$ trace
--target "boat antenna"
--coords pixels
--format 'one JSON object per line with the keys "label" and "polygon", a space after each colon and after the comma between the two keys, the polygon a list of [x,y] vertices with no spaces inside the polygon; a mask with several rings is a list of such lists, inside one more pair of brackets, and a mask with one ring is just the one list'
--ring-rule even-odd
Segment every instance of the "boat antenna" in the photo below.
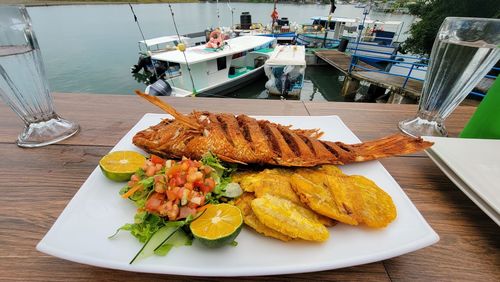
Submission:
{"label": "boat antenna", "polygon": [[[192,85],[193,90],[193,94],[195,95],[197,94],[194,82],[189,64],[187,58],[185,54],[185,50],[184,48],[180,49],[184,57]],[[169,1],[168,4],[172,17],[173,22],[177,37],[178,37],[180,43],[181,41],[182,43],[181,39],[176,23],[173,10],[171,5]]]}
{"label": "boat antenna", "polygon": [[361,39],[363,31],[364,30],[367,16],[370,13],[372,1],[370,1],[369,5],[364,7],[363,13],[363,17],[362,22],[360,26],[361,27],[358,31],[358,35],[356,41],[356,42],[354,53],[354,57],[357,53],[359,44],[360,44]]}
{"label": "boat antenna", "polygon": [[[137,25],[143,40],[144,44],[145,44],[148,55],[149,57],[151,54],[151,52],[145,38],[144,34],[140,25],[138,21],[138,19],[131,4],[129,2],[129,6],[131,10],[134,17],[134,21],[135,21]],[[156,79],[158,79],[158,75],[157,74],[156,69],[153,65],[153,72],[155,76]]]}
{"label": "boat antenna", "polygon": [[220,16],[219,7],[219,1],[217,0],[216,3],[216,12],[218,23],[218,27],[221,28]]}
{"label": "boat antenna", "polygon": [[231,28],[234,28],[234,13],[235,9],[230,6],[230,0],[227,1],[227,6],[228,8],[231,12]]}
{"label": "boat antenna", "polygon": [[332,16],[336,9],[335,2],[335,0],[330,0],[331,5],[328,17],[326,23],[325,29],[325,33],[323,41],[323,48],[325,48],[326,44],[327,37],[328,33],[328,30]]}

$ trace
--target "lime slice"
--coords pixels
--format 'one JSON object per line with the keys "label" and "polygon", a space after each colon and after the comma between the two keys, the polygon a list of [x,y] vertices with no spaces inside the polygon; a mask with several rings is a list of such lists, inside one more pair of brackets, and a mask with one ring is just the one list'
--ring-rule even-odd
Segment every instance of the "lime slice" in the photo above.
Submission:
{"label": "lime slice", "polygon": [[100,160],[99,165],[103,173],[108,179],[119,182],[126,181],[130,180],[130,178],[138,169],[144,165],[146,158],[142,155],[136,152],[132,151],[116,151],[106,155]]}
{"label": "lime slice", "polygon": [[201,242],[204,245],[211,248],[220,247],[233,242],[238,235],[242,227],[243,219],[240,209],[234,206],[227,204],[218,204],[216,205],[209,205],[201,215],[190,224],[190,228],[195,238]]}

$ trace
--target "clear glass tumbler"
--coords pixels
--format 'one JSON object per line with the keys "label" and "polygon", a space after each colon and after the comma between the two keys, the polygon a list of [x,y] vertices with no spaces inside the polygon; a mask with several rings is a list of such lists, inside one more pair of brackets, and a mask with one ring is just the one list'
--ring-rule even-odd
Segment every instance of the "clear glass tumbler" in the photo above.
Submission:
{"label": "clear glass tumbler", "polygon": [[420,99],[418,112],[416,118],[401,121],[398,127],[404,132],[413,136],[447,136],[447,131],[444,125],[444,121],[500,59],[500,19],[470,18],[447,17],[442,24],[434,42],[422,92]]}
{"label": "clear glass tumbler", "polygon": [[23,147],[38,147],[54,143],[65,139],[77,133],[79,129],[78,124],[64,119],[57,115],[54,109],[53,102],[49,89],[39,46],[31,25],[31,20],[24,6],[0,5],[0,96],[25,123],[25,128],[18,137],[17,145]]}

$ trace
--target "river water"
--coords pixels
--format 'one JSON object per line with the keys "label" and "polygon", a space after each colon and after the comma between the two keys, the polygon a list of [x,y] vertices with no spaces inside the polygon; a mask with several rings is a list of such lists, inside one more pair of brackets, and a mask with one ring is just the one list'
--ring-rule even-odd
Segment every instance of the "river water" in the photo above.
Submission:
{"label": "river water", "polygon": [[[128,5],[69,5],[64,6],[28,7],[41,48],[51,89],[57,92],[76,92],[122,94],[131,94],[134,89],[143,89],[144,85],[137,83],[130,74],[130,67],[138,61],[138,41],[142,39]],[[180,34],[196,32],[212,27],[218,26],[216,3],[187,3],[185,4],[172,4]],[[301,100],[341,100],[338,96],[340,86],[335,71],[326,67],[307,67],[305,84]],[[175,34],[172,17],[166,4],[133,5],[146,39]],[[229,26],[233,23],[238,23],[241,12],[248,11],[252,16],[252,21],[269,24],[273,4],[254,3],[232,3],[231,7],[235,10],[233,19],[226,3],[219,3],[221,26]],[[328,15],[329,5],[311,5],[278,4],[278,11],[281,17],[288,17],[292,23],[310,23],[310,17]],[[261,79],[258,83],[230,95],[234,97],[250,98],[266,98],[263,92],[265,79]],[[403,30],[407,30],[414,17],[407,15],[394,15],[372,12],[369,17],[373,19],[385,20],[390,19],[404,21]],[[362,10],[350,5],[338,5],[334,16],[343,17],[362,17]],[[407,35],[401,34],[400,41]]]}

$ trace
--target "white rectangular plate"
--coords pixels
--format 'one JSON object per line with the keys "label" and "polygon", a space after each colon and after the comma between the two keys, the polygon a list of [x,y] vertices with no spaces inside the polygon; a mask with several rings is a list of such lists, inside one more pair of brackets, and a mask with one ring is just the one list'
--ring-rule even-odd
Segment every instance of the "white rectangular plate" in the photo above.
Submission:
{"label": "white rectangular plate", "polygon": [[[113,239],[107,239],[119,227],[125,223],[133,222],[135,208],[131,202],[120,197],[117,192],[123,185],[105,179],[98,166],[92,173],[67,206],[49,231],[36,247],[39,251],[68,260],[96,266],[130,271],[199,276],[240,276],[285,274],[325,270],[345,267],[378,261],[401,255],[431,245],[439,240],[438,236],[421,215],[394,179],[378,161],[342,166],[344,173],[363,175],[373,180],[391,196],[397,208],[398,216],[386,229],[376,229],[340,224],[330,228],[330,239],[322,244],[302,241],[283,242],[257,234],[245,227],[237,238],[238,243],[236,247],[229,246],[218,249],[208,249],[194,242],[193,246],[175,248],[165,257],[154,256],[130,265],[129,261],[141,247],[140,243],[127,232],[123,232]],[[296,128],[321,128],[325,133],[323,139],[355,143],[360,141],[337,116],[269,116],[260,118],[283,124],[292,125]],[[134,150],[142,152],[131,143],[132,138],[135,133],[157,123],[168,115],[146,114],[112,150]]]}
{"label": "white rectangular plate", "polygon": [[427,150],[427,154],[448,177],[477,205],[492,219],[500,226],[500,189],[498,189],[500,181],[500,140],[472,139],[437,137],[425,137],[426,140],[436,142],[433,146]]}

